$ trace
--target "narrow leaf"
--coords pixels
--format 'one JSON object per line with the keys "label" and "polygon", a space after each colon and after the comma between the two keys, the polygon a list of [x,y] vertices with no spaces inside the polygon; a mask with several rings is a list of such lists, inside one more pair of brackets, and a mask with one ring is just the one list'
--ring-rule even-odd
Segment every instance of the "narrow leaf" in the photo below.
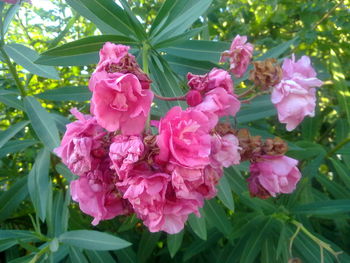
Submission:
{"label": "narrow leaf", "polygon": [[28,176],[28,190],[33,204],[37,213],[42,221],[44,221],[46,217],[46,212],[50,183],[49,178],[50,152],[46,149],[42,149],[39,153],[36,158],[34,165]]}
{"label": "narrow leaf", "polygon": [[205,216],[201,211],[201,214],[202,216],[198,218],[196,215],[192,214],[190,215],[188,220],[189,224],[196,235],[203,240],[207,240],[207,230],[206,225]]}
{"label": "narrow leaf", "polygon": [[44,66],[35,64],[34,61],[35,61],[39,58],[39,54],[35,51],[27,47],[20,44],[13,43],[11,44],[5,44],[4,48],[6,52],[15,62],[23,67],[31,73],[42,77],[53,79],[59,79],[59,77],[58,73],[55,68],[48,66]]}
{"label": "narrow leaf", "polygon": [[214,226],[227,237],[230,234],[231,230],[231,225],[225,212],[223,208],[219,205],[215,199],[210,199],[212,200],[207,201],[205,206],[204,207],[204,211],[206,220],[210,223],[209,224]]}
{"label": "narrow leaf", "polygon": [[348,213],[350,212],[350,200],[346,199],[347,200],[332,200],[319,202],[309,203],[311,204],[300,205],[294,208],[294,213],[299,214],[308,214],[316,216],[329,215],[337,214]]}
{"label": "narrow leaf", "polygon": [[167,244],[169,252],[172,258],[174,257],[180,248],[182,243],[184,232],[184,230],[180,231],[182,232],[176,234],[170,235],[167,236]]}
{"label": "narrow leaf", "polygon": [[142,263],[144,262],[148,262],[148,260],[156,246],[161,234],[160,232],[156,233],[151,233],[148,231],[144,231],[142,235],[141,240],[139,243],[137,254],[137,256],[138,262]]}
{"label": "narrow leaf", "polygon": [[220,180],[218,187],[217,185],[218,191],[218,198],[223,202],[226,207],[233,211],[234,211],[234,203],[232,193],[230,186],[230,184],[225,176],[223,176]]}
{"label": "narrow leaf", "polygon": [[0,148],[2,147],[14,136],[26,126],[27,126],[29,122],[27,121],[23,121],[18,123],[17,123],[9,127],[7,130],[3,131],[0,132]]}
{"label": "narrow leaf", "polygon": [[73,86],[69,87],[65,87],[56,89],[48,90],[45,91],[36,95],[35,96],[41,99],[56,101],[76,101],[83,102],[89,100],[90,100],[92,95],[90,90],[85,86]]}
{"label": "narrow leaf", "polygon": [[24,104],[25,108],[30,120],[31,120],[31,124],[34,130],[39,138],[50,151],[57,147],[60,143],[58,132],[56,125],[49,113],[45,110],[35,98],[28,96],[24,98]]}
{"label": "narrow leaf", "polygon": [[14,153],[22,151],[27,148],[39,142],[35,141],[36,140],[13,140],[8,142],[0,148],[0,158],[4,157],[5,156],[10,153]]}
{"label": "narrow leaf", "polygon": [[63,243],[73,246],[82,248],[86,249],[97,250],[114,250],[121,249],[127,247],[131,245],[130,243],[124,240],[114,236],[110,234],[105,233],[91,230],[75,230],[73,231],[65,232],[59,236],[59,240]]}

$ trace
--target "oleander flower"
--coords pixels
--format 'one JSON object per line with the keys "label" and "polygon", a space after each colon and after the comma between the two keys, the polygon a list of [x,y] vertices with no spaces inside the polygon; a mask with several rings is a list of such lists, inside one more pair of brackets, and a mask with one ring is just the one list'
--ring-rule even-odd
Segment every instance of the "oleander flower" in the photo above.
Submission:
{"label": "oleander flower", "polygon": [[305,89],[293,80],[282,80],[274,89],[272,93],[271,100],[277,109],[279,122],[287,124],[285,128],[289,131],[291,131],[297,127],[303,120],[307,116],[313,117],[315,113],[316,101],[316,88],[311,88]]}
{"label": "oleander flower", "polygon": [[174,234],[180,232],[183,228],[189,214],[193,212],[198,213],[198,204],[193,200],[179,199],[175,196],[170,183],[170,174],[158,173],[144,172],[146,173],[133,176],[127,179],[123,184],[126,189],[123,197],[129,200],[135,212],[148,228],[152,232],[164,231],[170,234]]}
{"label": "oleander flower", "polygon": [[107,153],[105,147],[104,138],[106,134],[102,127],[97,124],[96,119],[88,115],[84,115],[74,108],[71,112],[78,120],[66,125],[67,129],[61,141],[61,145],[53,151],[61,158],[63,163],[71,170],[73,174],[80,176],[86,175],[86,173],[94,169],[94,168]]}
{"label": "oleander flower", "polygon": [[223,136],[216,135],[212,136],[212,146],[211,161],[211,165],[218,168],[223,167],[228,167],[234,165],[240,164],[240,155],[239,151],[242,147],[239,147],[239,141],[235,135],[231,134],[228,134]]}
{"label": "oleander flower", "polygon": [[230,64],[230,70],[233,75],[237,78],[239,78],[243,76],[247,69],[253,55],[253,46],[250,42],[246,43],[247,42],[247,38],[248,37],[244,36],[237,35],[232,42],[231,46],[229,50],[223,52],[221,57],[220,62],[225,62],[227,58]]}
{"label": "oleander flower", "polygon": [[313,68],[311,64],[310,58],[307,56],[302,56],[299,60],[295,62],[295,55],[293,54],[291,59],[286,58],[283,63],[282,67],[283,73],[283,80],[292,80],[298,84],[303,88],[307,89],[310,88],[319,87],[324,83],[316,77],[317,73]]}
{"label": "oleander flower", "polygon": [[224,88],[228,93],[233,94],[234,89],[234,85],[232,80],[228,72],[222,69],[213,68],[210,72],[204,75],[197,75],[190,73],[187,74],[188,86],[192,89],[190,90],[195,90],[201,92],[203,96],[206,92],[207,92],[213,89],[218,88]]}
{"label": "oleander flower", "polygon": [[240,104],[241,104],[236,95],[228,93],[224,88],[219,87],[211,90],[205,94],[202,102],[194,107],[194,109],[207,113],[217,115],[218,117],[227,116],[232,115],[230,116],[235,116],[240,109]]}
{"label": "oleander flower", "polygon": [[92,224],[97,225],[102,220],[106,220],[114,218],[115,216],[127,214],[131,212],[130,206],[126,200],[122,199],[121,194],[115,185],[116,177],[106,164],[107,163],[102,163],[98,168],[90,172],[85,176],[79,177],[79,179],[72,181],[70,185],[71,189],[71,195],[73,200],[79,203],[79,207],[84,213],[94,217]]}
{"label": "oleander flower", "polygon": [[271,196],[275,197],[277,194],[284,193],[292,193],[295,189],[296,185],[301,177],[301,173],[297,167],[298,161],[292,158],[285,156],[273,156],[263,155],[261,159],[256,162],[251,164],[250,169],[250,177],[247,179],[250,192],[252,196],[257,196],[261,198],[267,198]]}
{"label": "oleander flower", "polygon": [[159,129],[159,134],[157,138],[157,144],[160,150],[158,160],[165,162],[173,162],[178,163],[186,167],[203,167],[210,163],[211,141],[210,130],[215,127],[217,120],[214,116],[210,117],[206,114],[200,111],[193,109],[188,109],[184,111],[179,107],[173,107],[160,122]]}
{"label": "oleander flower", "polygon": [[112,143],[109,149],[109,156],[113,164],[112,167],[117,173],[120,180],[126,179],[128,172],[132,169],[134,164],[139,161],[144,151],[144,145],[142,139],[138,136],[131,136],[117,135],[112,139]]}
{"label": "oleander flower", "polygon": [[106,75],[103,71],[99,77],[99,72],[96,72],[94,78],[93,95],[91,101],[91,113],[95,116],[98,123],[110,132],[120,130],[123,135],[138,135],[143,131],[146,120],[148,116],[153,98],[153,93],[148,89],[143,89],[137,77],[132,74],[115,73]]}

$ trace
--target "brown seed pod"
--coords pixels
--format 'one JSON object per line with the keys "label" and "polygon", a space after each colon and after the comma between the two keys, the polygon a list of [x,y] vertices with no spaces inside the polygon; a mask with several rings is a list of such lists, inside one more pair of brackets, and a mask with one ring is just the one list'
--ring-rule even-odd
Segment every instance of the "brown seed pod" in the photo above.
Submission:
{"label": "brown seed pod", "polygon": [[272,58],[269,58],[263,61],[257,61],[253,62],[254,69],[250,71],[250,73],[249,80],[253,81],[255,85],[259,87],[263,90],[266,90],[276,85],[281,81],[282,77],[282,69],[277,63],[276,59]]}
{"label": "brown seed pod", "polygon": [[287,143],[280,138],[278,137],[277,137],[273,139],[266,139],[262,147],[263,154],[268,155],[276,156],[277,155],[283,155],[287,152],[288,148],[288,147]]}

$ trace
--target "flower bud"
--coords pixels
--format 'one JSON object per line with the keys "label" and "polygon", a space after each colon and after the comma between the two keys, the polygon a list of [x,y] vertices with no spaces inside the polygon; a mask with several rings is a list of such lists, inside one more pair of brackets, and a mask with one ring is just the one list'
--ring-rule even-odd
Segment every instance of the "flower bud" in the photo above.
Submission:
{"label": "flower bud", "polygon": [[186,98],[187,104],[192,107],[196,106],[202,102],[203,101],[202,96],[200,92],[196,90],[191,90],[187,93]]}

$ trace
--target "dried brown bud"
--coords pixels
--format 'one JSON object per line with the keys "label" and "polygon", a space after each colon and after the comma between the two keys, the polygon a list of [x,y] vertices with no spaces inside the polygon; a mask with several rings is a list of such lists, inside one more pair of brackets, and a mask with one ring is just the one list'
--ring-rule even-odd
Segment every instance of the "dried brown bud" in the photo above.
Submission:
{"label": "dried brown bud", "polygon": [[215,126],[214,131],[214,132],[220,135],[221,136],[223,136],[227,134],[236,134],[236,130],[232,128],[230,124],[228,123],[219,123]]}
{"label": "dried brown bud", "polygon": [[155,135],[148,135],[144,137],[143,141],[146,147],[152,148],[156,147],[156,140],[157,136]]}
{"label": "dried brown bud", "polygon": [[248,130],[246,129],[240,129],[236,134],[237,137],[239,141],[239,146],[242,148],[240,152],[241,154],[241,159],[242,161],[249,160],[261,155],[261,147],[262,145],[261,136],[251,136]]}
{"label": "dried brown bud", "polygon": [[276,156],[277,155],[283,155],[287,152],[288,148],[288,147],[287,143],[280,138],[278,137],[277,137],[273,139],[266,139],[262,147],[263,154]]}
{"label": "dried brown bud", "polygon": [[157,136],[155,135],[148,135],[146,136],[145,136],[143,141],[146,148],[147,148],[146,153],[144,159],[148,164],[152,165],[154,157],[159,154],[160,151],[158,145],[157,147],[156,140]]}
{"label": "dried brown bud", "polygon": [[254,68],[254,69],[250,71],[250,74],[249,79],[254,82],[256,86],[261,87],[262,90],[266,90],[270,87],[272,87],[276,85],[281,81],[282,77],[282,71],[281,67],[277,64],[275,59],[273,58],[269,58],[263,61],[257,61],[253,62]]}

